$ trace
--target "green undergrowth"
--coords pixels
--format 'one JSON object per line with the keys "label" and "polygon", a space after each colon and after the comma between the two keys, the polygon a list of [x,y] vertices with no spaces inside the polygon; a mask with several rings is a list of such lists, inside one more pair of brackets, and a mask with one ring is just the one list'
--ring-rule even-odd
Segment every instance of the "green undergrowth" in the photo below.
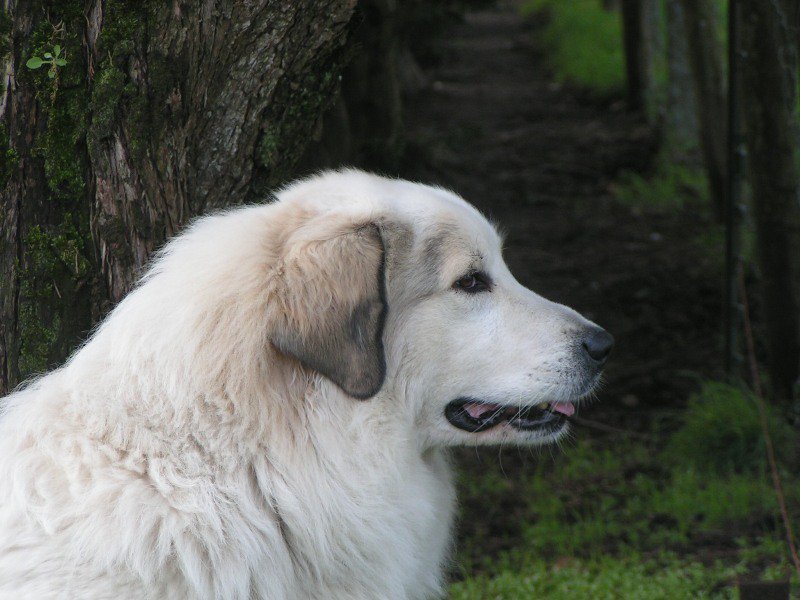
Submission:
{"label": "green undergrowth", "polygon": [[698,166],[689,166],[657,159],[654,169],[648,173],[640,173],[629,171],[622,172],[612,187],[613,194],[620,202],[635,209],[676,210],[695,207],[708,204],[708,194],[707,181],[704,171]]}
{"label": "green undergrowth", "polygon": [[[691,466],[703,472],[728,473],[751,473],[764,467],[765,449],[757,402],[753,396],[729,385],[716,382],[707,382],[701,391],[690,399],[687,409],[685,424],[670,439],[664,454],[672,463]],[[768,405],[766,415],[771,437],[776,453],[788,462],[795,462],[793,442],[795,434],[788,423],[772,412]]]}
{"label": "green undergrowth", "polygon": [[[752,399],[733,387],[709,382],[691,399],[688,409],[653,424],[645,435],[592,437],[582,429],[573,442],[555,457],[544,455],[511,472],[498,469],[462,470],[459,493],[463,508],[462,523],[472,533],[461,541],[455,570],[457,582],[450,587],[452,599],[492,598],[734,598],[736,575],[774,580],[784,578],[791,570],[779,513],[765,458],[763,441]],[[781,462],[781,473],[792,521],[800,523],[800,487],[791,433],[777,416],[769,415],[770,428]],[[495,552],[487,552],[487,542],[499,529],[510,532],[514,539]],[[485,518],[489,523],[478,528],[473,524]]]}
{"label": "green undergrowth", "polygon": [[541,41],[546,49],[556,79],[582,89],[599,99],[606,99],[621,95],[624,90],[624,57],[622,45],[621,19],[616,11],[604,9],[600,0],[572,0],[568,3],[561,0],[527,0],[522,9],[524,15],[543,14],[548,18],[541,34]]}

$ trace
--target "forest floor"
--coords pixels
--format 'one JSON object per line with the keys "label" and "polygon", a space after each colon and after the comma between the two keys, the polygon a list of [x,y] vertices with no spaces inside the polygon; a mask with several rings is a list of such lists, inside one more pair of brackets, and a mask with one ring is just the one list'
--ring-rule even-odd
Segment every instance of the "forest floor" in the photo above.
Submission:
{"label": "forest floor", "polygon": [[543,18],[523,19],[514,3],[470,13],[447,31],[437,46],[438,63],[426,72],[432,84],[408,103],[406,113],[409,149],[402,175],[453,189],[478,207],[507,231],[505,257],[519,281],[547,298],[571,306],[613,333],[617,342],[598,401],[581,408],[573,440],[560,450],[466,449],[458,453],[461,509],[458,552],[451,594],[458,598],[512,598],[535,592],[550,597],[694,597],[706,594],[730,597],[736,575],[782,577],[785,567],[769,486],[761,479],[752,485],[735,472],[715,479],[662,458],[671,433],[680,428],[689,397],[702,388],[703,382],[721,378],[722,245],[708,208],[668,209],[649,205],[646,192],[636,201],[621,202],[617,191],[627,172],[646,174],[653,169],[658,140],[641,115],[629,113],[621,101],[596,101],[583,92],[555,82],[543,47],[537,42]]}

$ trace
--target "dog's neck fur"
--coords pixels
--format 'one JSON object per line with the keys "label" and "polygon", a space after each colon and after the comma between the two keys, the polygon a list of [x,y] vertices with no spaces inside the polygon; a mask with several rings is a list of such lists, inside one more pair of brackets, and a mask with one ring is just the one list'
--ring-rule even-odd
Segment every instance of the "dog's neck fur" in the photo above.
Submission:
{"label": "dog's neck fur", "polygon": [[[411,420],[402,416],[402,403],[384,394],[364,402],[348,397],[330,382],[277,353],[268,343],[223,357],[216,369],[199,370],[204,360],[168,364],[159,357],[202,357],[206,348],[168,349],[170,331],[157,340],[134,336],[137,315],[122,307],[66,366],[47,377],[57,379],[61,397],[49,399],[74,425],[87,431],[94,444],[89,448],[60,448],[58,432],[40,433],[55,454],[74,452],[82,463],[102,464],[123,479],[141,482],[135,497],[104,497],[89,477],[71,482],[71,493],[83,496],[86,513],[72,515],[68,522],[45,524],[54,529],[83,529],[72,537],[80,547],[68,549],[100,561],[97,568],[125,565],[145,581],[157,580],[166,571],[200,597],[244,597],[243,580],[255,592],[274,598],[276,589],[285,589],[285,597],[320,597],[329,589],[353,589],[353,597],[374,598],[393,590],[393,597],[426,597],[441,591],[446,534],[430,536],[430,530],[448,531],[452,517],[453,494],[448,467],[440,451],[423,454],[416,446]],[[219,382],[242,380],[228,375],[231,368],[259,374],[232,390]],[[136,530],[137,534],[112,545],[106,542],[109,532]],[[199,336],[213,353],[212,329]],[[290,565],[270,562],[286,552],[293,558]],[[156,508],[140,517],[142,503]],[[42,505],[39,515],[46,522],[48,509]],[[171,339],[188,339],[173,332]],[[91,384],[93,394],[82,393]],[[413,580],[418,589],[406,589]]]}

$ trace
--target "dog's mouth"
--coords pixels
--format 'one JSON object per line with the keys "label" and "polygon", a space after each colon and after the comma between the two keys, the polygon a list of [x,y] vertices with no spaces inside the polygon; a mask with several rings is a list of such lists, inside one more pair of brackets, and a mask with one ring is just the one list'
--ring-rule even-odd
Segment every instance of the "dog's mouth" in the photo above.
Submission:
{"label": "dog's mouth", "polygon": [[533,406],[523,407],[485,402],[469,398],[461,398],[449,403],[445,409],[445,416],[452,425],[467,432],[474,433],[485,431],[503,424],[522,431],[530,432],[534,431],[544,434],[554,433],[565,427],[568,419],[576,411],[573,404],[564,402],[544,403]]}

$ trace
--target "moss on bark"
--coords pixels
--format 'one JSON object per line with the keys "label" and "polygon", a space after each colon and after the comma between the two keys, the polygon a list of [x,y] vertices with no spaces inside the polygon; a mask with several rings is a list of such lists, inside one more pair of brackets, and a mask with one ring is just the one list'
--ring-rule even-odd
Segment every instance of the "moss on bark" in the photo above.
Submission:
{"label": "moss on bark", "polygon": [[15,150],[10,147],[8,135],[5,124],[0,123],[0,189],[4,188],[12,174],[16,170],[18,163],[18,157]]}
{"label": "moss on bark", "polygon": [[[84,19],[82,12],[67,3],[52,6],[48,21],[42,21],[35,26],[17,69],[24,85],[30,85],[35,92],[39,113],[35,139],[29,150],[30,157],[40,163],[46,184],[43,197],[26,199],[23,211],[19,265],[19,369],[21,378],[46,369],[62,361],[79,340],[81,333],[90,327],[86,302],[92,259],[92,246],[89,224],[89,204],[86,186],[88,163],[85,141],[88,123],[89,93],[83,49]],[[33,56],[44,57],[45,53],[52,54],[55,45],[61,46],[66,65],[56,68],[51,78],[47,66],[35,70],[26,68],[23,63]]]}
{"label": "moss on bark", "polygon": [[276,100],[263,119],[264,124],[256,147],[256,166],[258,170],[254,181],[252,194],[263,195],[292,176],[292,169],[301,157],[311,139],[312,134],[319,119],[335,98],[335,92],[338,86],[342,67],[349,57],[349,53],[346,49],[334,56],[332,61],[327,65],[322,74],[309,73],[298,82],[287,82],[283,89],[276,90]]}
{"label": "moss on bark", "polygon": [[104,10],[103,25],[97,42],[96,53],[100,60],[93,78],[90,106],[91,118],[88,134],[89,153],[94,157],[100,149],[99,145],[103,140],[111,137],[123,111],[137,123],[136,135],[132,142],[133,149],[138,152],[144,147],[140,139],[150,131],[142,116],[141,108],[147,99],[140,96],[129,75],[131,67],[131,59],[144,33],[147,21],[148,8],[145,2],[112,1],[107,3]]}

